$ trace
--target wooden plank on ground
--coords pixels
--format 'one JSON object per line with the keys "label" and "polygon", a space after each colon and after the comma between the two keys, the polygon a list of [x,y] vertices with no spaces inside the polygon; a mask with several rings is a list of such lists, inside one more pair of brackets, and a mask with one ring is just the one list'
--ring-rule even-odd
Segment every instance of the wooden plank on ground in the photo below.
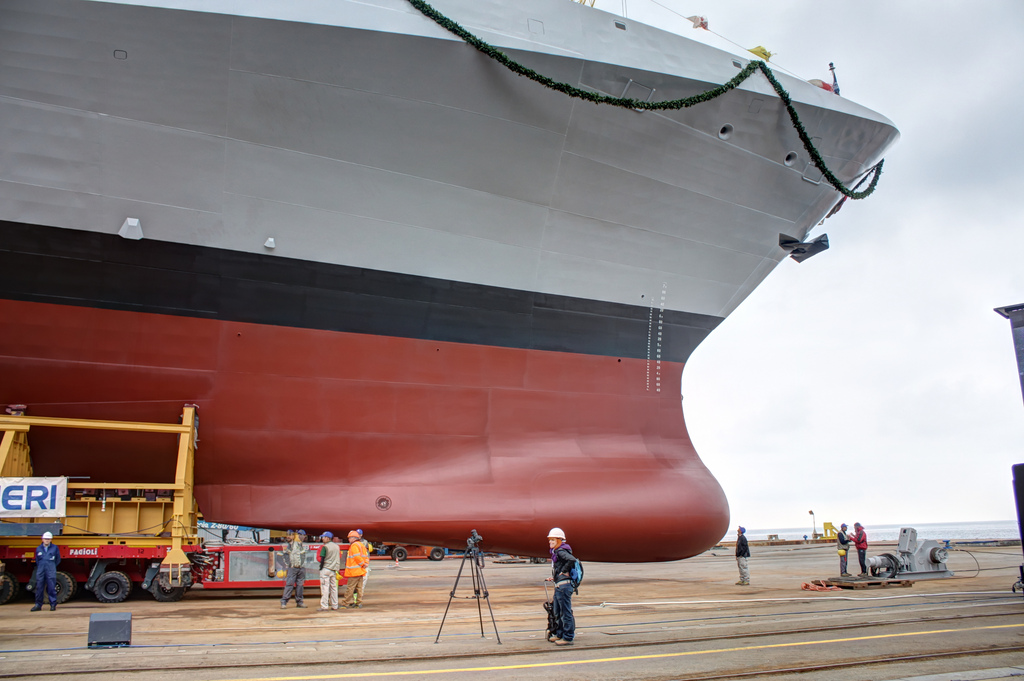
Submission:
{"label": "wooden plank on ground", "polygon": [[845,589],[861,589],[899,587],[910,587],[914,585],[914,580],[902,579],[825,579],[824,582],[827,586],[836,586]]}

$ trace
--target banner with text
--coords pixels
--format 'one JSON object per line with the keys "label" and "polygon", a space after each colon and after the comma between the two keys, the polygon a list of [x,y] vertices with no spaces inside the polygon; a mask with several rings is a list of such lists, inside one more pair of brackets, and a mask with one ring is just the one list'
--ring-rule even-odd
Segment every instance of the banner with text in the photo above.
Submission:
{"label": "banner with text", "polygon": [[40,517],[53,518],[64,517],[66,513],[66,503],[68,479],[64,477],[46,478],[33,478],[0,478],[0,518],[36,518]]}

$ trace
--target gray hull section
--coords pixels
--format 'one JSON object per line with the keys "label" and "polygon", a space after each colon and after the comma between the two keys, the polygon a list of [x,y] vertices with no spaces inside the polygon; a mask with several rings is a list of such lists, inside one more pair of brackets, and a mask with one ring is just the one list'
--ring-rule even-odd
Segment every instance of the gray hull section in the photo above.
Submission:
{"label": "gray hull section", "polygon": [[[778,246],[779,232],[802,238],[839,198],[837,192],[819,181],[780,103],[761,82],[683,112],[643,113],[576,101],[509,72],[398,2],[387,8],[403,32],[385,24],[373,31],[364,4],[338,2],[336,16],[351,6],[354,27],[74,0],[11,0],[0,6],[0,220],[113,233],[130,217],[140,219],[145,238],[258,253],[542,293],[724,317],[736,307],[786,254]],[[707,81],[639,68],[645,50],[657,55],[649,28],[622,33],[605,14],[567,3],[530,2],[535,43],[509,36],[508,54],[547,76],[609,94],[670,99],[706,90]],[[898,133],[882,118],[824,108],[841,98],[810,92],[798,109],[829,165],[847,181],[873,164]],[[501,36],[468,3],[440,8],[481,24],[479,33],[494,42]]]}

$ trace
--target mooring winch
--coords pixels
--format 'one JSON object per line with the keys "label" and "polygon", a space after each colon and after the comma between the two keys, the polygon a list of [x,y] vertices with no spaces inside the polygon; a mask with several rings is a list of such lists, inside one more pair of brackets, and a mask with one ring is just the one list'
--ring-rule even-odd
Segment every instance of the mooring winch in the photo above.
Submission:
{"label": "mooring winch", "polygon": [[918,543],[916,528],[901,528],[896,553],[887,553],[867,558],[866,563],[871,575],[880,579],[901,578],[926,579],[951,577],[955,574],[946,568],[945,562],[948,556],[948,549],[935,540],[928,540]]}

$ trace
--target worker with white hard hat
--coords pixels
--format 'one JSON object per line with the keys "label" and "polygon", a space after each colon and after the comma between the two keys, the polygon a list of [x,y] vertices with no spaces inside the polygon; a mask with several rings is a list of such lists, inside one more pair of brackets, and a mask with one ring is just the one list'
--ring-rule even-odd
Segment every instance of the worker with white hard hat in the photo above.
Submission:
{"label": "worker with white hard hat", "polygon": [[31,608],[32,612],[41,611],[44,598],[44,592],[49,601],[51,611],[56,610],[57,601],[56,584],[57,567],[61,559],[59,547],[52,543],[53,536],[51,532],[45,532],[42,536],[42,543],[35,551],[36,570],[35,575],[35,605]]}
{"label": "worker with white hard hat", "polygon": [[552,576],[546,580],[555,582],[553,601],[554,629],[550,632],[548,640],[559,646],[572,646],[575,636],[575,625],[571,600],[575,588],[570,577],[573,563],[577,561],[566,539],[565,531],[555,526],[548,533],[549,550],[552,562]]}

